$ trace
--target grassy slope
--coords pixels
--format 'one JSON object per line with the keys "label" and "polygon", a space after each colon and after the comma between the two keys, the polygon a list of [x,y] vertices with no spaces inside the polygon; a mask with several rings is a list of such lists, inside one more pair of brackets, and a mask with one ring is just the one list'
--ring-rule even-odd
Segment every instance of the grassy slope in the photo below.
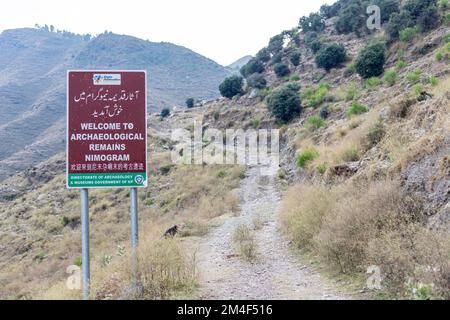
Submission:
{"label": "grassy slope", "polygon": [[[65,190],[63,155],[58,155],[34,169],[10,178],[2,184],[2,194],[7,196],[2,199],[0,231],[1,244],[5,244],[0,256],[0,279],[1,287],[0,294],[1,298],[76,298],[78,293],[67,290],[65,286],[66,268],[77,261],[80,255],[79,199],[77,190]],[[238,210],[236,197],[232,190],[237,188],[242,175],[242,169],[231,167],[204,167],[200,166],[172,167],[167,142],[152,135],[150,147],[152,151],[150,162],[151,174],[149,189],[139,191],[139,205],[142,275],[143,289],[137,298],[167,297],[176,294],[186,294],[195,287],[196,275],[191,262],[193,252],[188,248],[181,249],[183,245],[180,241],[166,241],[160,238],[165,229],[176,223],[185,223],[182,236],[193,236],[205,234],[210,220],[216,216]],[[129,239],[128,190],[91,190],[90,196],[92,273],[94,298],[137,297],[126,291],[130,274],[128,267]],[[171,268],[177,270],[178,277],[166,277],[161,275],[174,272]],[[153,270],[150,265],[151,261],[158,262],[159,270]]]}

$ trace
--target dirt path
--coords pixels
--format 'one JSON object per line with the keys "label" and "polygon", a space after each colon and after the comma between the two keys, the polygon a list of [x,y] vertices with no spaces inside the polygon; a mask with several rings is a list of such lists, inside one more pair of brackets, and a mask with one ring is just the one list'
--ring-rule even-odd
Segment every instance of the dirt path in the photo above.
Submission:
{"label": "dirt path", "polygon": [[[198,254],[201,286],[200,291],[200,298],[205,299],[330,299],[346,299],[351,298],[332,289],[321,276],[313,272],[310,268],[299,263],[289,250],[287,241],[280,236],[278,229],[278,212],[280,204],[280,196],[276,184],[276,175],[268,176],[261,175],[260,168],[254,167],[248,170],[247,176],[241,183],[240,192],[242,211],[240,216],[227,219],[221,226],[214,228],[201,245]],[[231,239],[236,226],[243,224],[253,228],[255,218],[265,221],[264,227],[256,232],[256,239],[258,246],[258,261],[252,264],[235,257]]]}

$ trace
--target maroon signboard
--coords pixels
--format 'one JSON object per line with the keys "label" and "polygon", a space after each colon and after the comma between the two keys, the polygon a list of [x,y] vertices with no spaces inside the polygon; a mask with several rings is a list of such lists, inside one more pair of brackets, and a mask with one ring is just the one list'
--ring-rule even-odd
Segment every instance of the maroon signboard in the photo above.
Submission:
{"label": "maroon signboard", "polygon": [[67,188],[139,187],[147,187],[147,150],[146,71],[68,71],[67,107]]}

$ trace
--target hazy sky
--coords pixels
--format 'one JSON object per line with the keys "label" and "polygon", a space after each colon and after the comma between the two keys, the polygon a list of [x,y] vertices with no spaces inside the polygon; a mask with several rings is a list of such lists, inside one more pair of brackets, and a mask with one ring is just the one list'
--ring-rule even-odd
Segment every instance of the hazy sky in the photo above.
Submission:
{"label": "hazy sky", "polygon": [[115,33],[131,35],[152,41],[166,41],[187,47],[224,65],[228,65],[244,55],[254,54],[267,43],[270,37],[282,31],[297,26],[299,17],[318,10],[322,4],[335,2],[335,0],[187,0],[162,0],[158,1],[144,0],[74,0],[70,1],[56,0],[10,0],[0,3],[0,30],[23,27],[33,27],[35,23],[53,25],[57,28],[79,33],[97,34],[107,30]]}

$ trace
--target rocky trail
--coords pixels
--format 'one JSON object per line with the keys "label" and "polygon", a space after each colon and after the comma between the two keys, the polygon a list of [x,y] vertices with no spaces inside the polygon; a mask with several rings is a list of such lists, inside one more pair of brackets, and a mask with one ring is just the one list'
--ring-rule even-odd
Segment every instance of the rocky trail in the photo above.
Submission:
{"label": "rocky trail", "polygon": [[[313,271],[308,266],[301,264],[291,251],[287,240],[280,235],[278,228],[278,213],[280,205],[280,195],[276,182],[276,175],[264,175],[259,167],[251,167],[247,172],[247,177],[242,181],[239,191],[241,199],[241,212],[239,216],[229,218],[221,225],[213,229],[200,245],[198,256],[200,275],[200,294],[199,298],[204,299],[320,299],[350,299],[348,295],[341,293],[318,274]],[[261,219],[264,223],[263,227],[255,232],[255,239],[257,243],[258,258],[252,263],[245,261],[235,254],[232,241],[234,230],[240,225],[246,225],[253,230],[255,219]]]}

